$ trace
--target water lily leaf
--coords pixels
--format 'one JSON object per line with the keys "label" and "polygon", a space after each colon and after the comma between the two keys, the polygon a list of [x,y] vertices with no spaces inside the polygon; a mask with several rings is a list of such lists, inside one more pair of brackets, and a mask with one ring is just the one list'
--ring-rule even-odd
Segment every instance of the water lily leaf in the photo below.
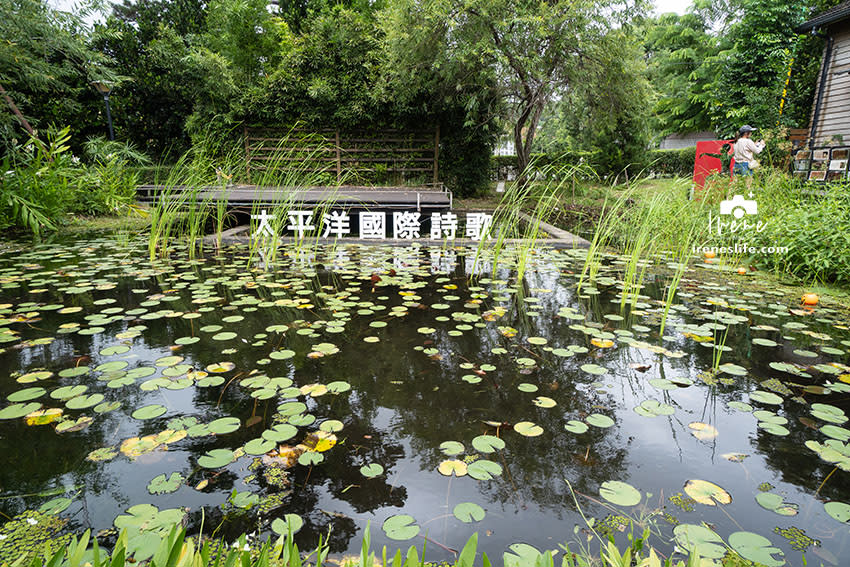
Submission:
{"label": "water lily leaf", "polygon": [[47,391],[46,389],[39,387],[32,387],[30,388],[22,389],[7,396],[7,400],[14,403],[30,401],[44,395]]}
{"label": "water lily leaf", "polygon": [[288,536],[290,533],[295,534],[303,527],[304,521],[299,515],[293,514],[287,514],[282,518],[277,518],[272,522],[271,527],[273,532],[281,536]]}
{"label": "water lily leaf", "polygon": [[153,404],[139,408],[131,414],[134,419],[143,420],[152,419],[160,416],[166,413],[167,408],[159,404]]}
{"label": "water lily leaf", "polygon": [[747,370],[743,367],[735,364],[730,363],[721,364],[718,368],[719,372],[728,374],[736,376],[743,376],[747,374]]}
{"label": "water lily leaf", "polygon": [[732,498],[730,494],[718,485],[704,480],[693,479],[687,481],[684,486],[684,490],[686,494],[698,502],[710,506],[716,506],[715,502],[722,504],[728,504],[732,502]]}
{"label": "water lily leaf", "polygon": [[65,406],[69,409],[74,409],[74,410],[90,408],[100,403],[104,400],[104,395],[97,393],[86,396],[84,395],[72,398],[65,403]]}
{"label": "water lily leaf", "polygon": [[245,444],[244,448],[246,454],[256,456],[262,455],[270,451],[275,448],[277,444],[275,441],[266,439],[261,437],[252,440]]}
{"label": "water lily leaf", "polygon": [[542,435],[544,431],[542,427],[531,422],[517,422],[513,427],[515,431],[521,435],[528,437],[534,437]]}
{"label": "water lily leaf", "polygon": [[758,390],[755,390],[749,394],[750,400],[766,404],[775,405],[782,404],[783,398],[775,393]]}
{"label": "water lily leaf", "polygon": [[557,404],[554,400],[548,397],[543,396],[539,396],[533,399],[532,402],[535,406],[543,408],[551,408],[556,406]]}
{"label": "water lily leaf", "polygon": [[586,420],[587,424],[597,427],[602,428],[608,428],[614,425],[615,421],[611,418],[607,416],[602,414],[595,413],[587,416]]}
{"label": "water lily leaf", "polygon": [[464,502],[456,505],[453,510],[453,515],[462,522],[467,523],[473,523],[483,520],[486,514],[484,509],[478,504],[470,502]]}
{"label": "water lily leaf", "polygon": [[118,452],[112,447],[101,447],[103,448],[96,449],[92,451],[87,455],[86,460],[93,462],[98,462],[111,460],[117,456]]}
{"label": "water lily leaf", "polygon": [[639,406],[634,408],[635,412],[645,417],[656,417],[662,415],[671,415],[675,413],[675,408],[669,404],[663,403],[653,399],[643,401]]}
{"label": "water lily leaf", "polygon": [[543,554],[533,546],[523,543],[514,543],[509,546],[510,553],[504,553],[503,556],[504,567],[525,567],[538,564]]}
{"label": "water lily leaf", "polygon": [[470,477],[479,480],[491,480],[494,476],[498,476],[502,474],[502,467],[497,463],[484,459],[478,459],[467,466],[467,472]]}
{"label": "water lily leaf", "polygon": [[642,498],[639,491],[629,484],[621,481],[607,481],[602,483],[600,490],[600,496],[618,506],[633,506],[639,504]]}
{"label": "water lily leaf", "polygon": [[595,364],[584,364],[579,368],[583,371],[593,375],[599,375],[604,374],[609,371],[605,368]]}
{"label": "water lily leaf", "polygon": [[712,530],[702,525],[686,524],[680,524],[674,528],[674,535],[677,544],[686,549],[692,554],[699,554],[700,557],[710,559],[720,559],[726,554],[727,549],[723,543],[723,539]]}
{"label": "water lily leaf", "polygon": [[311,466],[320,464],[324,460],[324,456],[322,453],[311,451],[307,451],[298,456],[298,463],[304,466]]}
{"label": "water lily leaf", "polygon": [[297,434],[298,430],[296,427],[290,424],[278,424],[262,433],[262,437],[264,438],[278,443],[286,441],[292,438]]}
{"label": "water lily leaf", "polygon": [[536,385],[528,383],[521,383],[516,387],[520,391],[530,393],[537,392],[538,388]]}
{"label": "water lily leaf", "polygon": [[179,472],[173,472],[170,476],[166,476],[166,474],[161,474],[155,477],[148,483],[147,488],[148,492],[152,494],[163,494],[175,492],[182,484],[185,479]]}
{"label": "water lily leaf", "polygon": [[[746,559],[768,567],[780,567],[785,565],[784,554],[780,549],[774,546],[767,538],[755,533],[743,531],[731,533],[728,539],[729,545],[742,557]],[[775,558],[774,555],[778,555],[779,559]]]}
{"label": "water lily leaf", "polygon": [[225,417],[214,420],[207,425],[209,431],[218,435],[223,435],[238,430],[241,425],[240,419],[236,417]]}
{"label": "water lily leaf", "polygon": [[815,417],[824,421],[840,425],[846,423],[848,419],[843,410],[833,405],[820,403],[813,403],[811,406],[811,414]]}
{"label": "water lily leaf", "polygon": [[385,534],[391,539],[399,541],[405,541],[411,539],[420,533],[420,526],[415,524],[415,519],[411,516],[404,514],[400,514],[391,516],[384,521],[382,528]]}
{"label": "water lily leaf", "polygon": [[367,478],[374,478],[383,474],[384,470],[383,466],[376,463],[372,463],[367,465],[360,467],[360,471],[363,476]]}
{"label": "water lily leaf", "polygon": [[692,422],[688,425],[693,436],[702,441],[708,441],[716,438],[719,432],[714,426],[701,422]]}
{"label": "water lily leaf", "polygon": [[287,402],[280,404],[277,408],[278,413],[282,416],[292,416],[300,414],[307,410],[307,406],[302,402],[293,401],[291,402]]}
{"label": "water lily leaf", "polygon": [[795,516],[798,512],[798,505],[791,503],[786,503],[781,495],[770,492],[759,492],[756,496],[757,503],[762,507],[783,516]]}
{"label": "water lily leaf", "polygon": [[589,428],[587,424],[583,422],[575,420],[569,420],[564,426],[566,430],[577,434],[581,434],[586,432]]}
{"label": "water lily leaf", "polygon": [[490,435],[480,435],[472,439],[472,445],[478,452],[487,454],[492,453],[505,447],[505,442],[498,437]]}
{"label": "water lily leaf", "polygon": [[71,385],[58,388],[50,393],[50,397],[57,400],[63,400],[82,395],[88,390],[88,386],[80,384],[78,385]]}
{"label": "water lily leaf", "polygon": [[0,411],[0,420],[15,419],[23,417],[34,412],[43,406],[37,402],[31,402],[29,403],[16,403],[8,406]]}
{"label": "water lily leaf", "polygon": [[840,427],[833,425],[827,425],[821,426],[820,431],[826,435],[832,438],[842,442],[847,442],[850,438],[850,430]]}
{"label": "water lily leaf", "polygon": [[837,501],[824,503],[824,509],[829,516],[842,523],[850,523],[850,504]]}
{"label": "water lily leaf", "polygon": [[234,452],[227,449],[212,449],[198,459],[198,465],[204,468],[212,469],[224,466],[232,462],[235,458]]}
{"label": "water lily leaf", "polygon": [[225,373],[230,371],[234,369],[236,365],[232,362],[219,362],[211,364],[206,367],[206,371],[210,373]]}
{"label": "water lily leaf", "polygon": [[731,401],[727,402],[727,406],[738,411],[745,412],[749,412],[753,411],[753,406],[744,402],[738,401]]}
{"label": "water lily leaf", "polygon": [[464,452],[465,448],[463,444],[459,442],[455,441],[446,441],[440,444],[440,449],[445,455],[452,456],[457,455]]}
{"label": "water lily leaf", "polygon": [[333,381],[326,386],[328,392],[334,394],[338,394],[343,393],[350,390],[351,386],[348,382],[342,381]]}
{"label": "water lily leaf", "polygon": [[450,476],[453,474],[458,477],[467,475],[468,467],[466,463],[460,460],[454,460],[445,460],[439,464],[438,471],[445,476]]}

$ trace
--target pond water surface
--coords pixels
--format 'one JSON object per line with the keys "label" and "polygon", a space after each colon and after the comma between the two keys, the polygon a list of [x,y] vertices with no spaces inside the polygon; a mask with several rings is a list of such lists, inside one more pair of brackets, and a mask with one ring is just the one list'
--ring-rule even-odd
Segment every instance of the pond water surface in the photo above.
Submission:
{"label": "pond water surface", "polygon": [[[99,236],[55,244],[9,245],[0,258],[0,455],[0,511],[7,517],[41,507],[67,521],[66,530],[130,528],[139,550],[169,518],[230,541],[243,531],[267,534],[303,524],[295,539],[304,550],[329,533],[332,554],[357,553],[368,522],[374,548],[427,544],[428,560],[447,560],[477,531],[480,548],[496,558],[520,541],[542,550],[591,537],[575,501],[601,534],[624,540],[628,518],[653,528],[652,544],[665,554],[698,539],[704,554],[722,554],[724,542],[767,565],[838,564],[849,551],[850,453],[844,410],[848,409],[850,332],[846,315],[826,309],[801,310],[774,291],[747,287],[742,278],[706,267],[687,271],[661,335],[667,271],[651,271],[636,305],[622,303],[618,286],[622,262],[611,256],[594,284],[576,289],[583,251],[539,251],[521,282],[516,282],[511,251],[493,273],[490,255],[454,248],[334,246],[312,250],[282,250],[277,266],[261,267],[239,246],[205,258],[147,262],[146,241]],[[718,536],[713,548],[705,539],[703,523]]]}

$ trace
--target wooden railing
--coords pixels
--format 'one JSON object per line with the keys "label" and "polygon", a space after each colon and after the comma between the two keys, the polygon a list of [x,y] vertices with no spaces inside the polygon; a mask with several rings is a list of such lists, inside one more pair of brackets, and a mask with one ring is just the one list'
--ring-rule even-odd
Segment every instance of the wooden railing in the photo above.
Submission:
{"label": "wooden railing", "polygon": [[439,184],[439,127],[431,130],[375,130],[367,132],[346,132],[332,129],[320,130],[245,127],[244,132],[244,141],[249,183],[253,172],[287,168],[288,164],[300,171],[326,173],[339,184],[376,183],[382,176],[404,182],[418,181],[420,185]]}

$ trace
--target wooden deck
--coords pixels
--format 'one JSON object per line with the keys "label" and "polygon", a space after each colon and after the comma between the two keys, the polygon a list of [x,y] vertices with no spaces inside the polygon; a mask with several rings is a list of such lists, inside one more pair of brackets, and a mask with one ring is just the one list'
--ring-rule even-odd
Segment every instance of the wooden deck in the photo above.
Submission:
{"label": "wooden deck", "polygon": [[[182,186],[168,188],[168,192],[176,199],[190,191],[194,191],[194,200],[199,203],[215,203],[223,198],[227,200],[229,209],[250,210],[260,207],[271,207],[285,203],[307,207],[330,203],[334,207],[349,209],[424,209],[435,210],[452,208],[452,192],[440,188],[424,187],[376,187],[354,186],[332,187],[264,187],[253,185],[235,185],[224,189],[212,186],[193,188]],[[137,189],[137,199],[142,202],[153,202],[167,189],[163,186],[153,185],[139,185]]]}

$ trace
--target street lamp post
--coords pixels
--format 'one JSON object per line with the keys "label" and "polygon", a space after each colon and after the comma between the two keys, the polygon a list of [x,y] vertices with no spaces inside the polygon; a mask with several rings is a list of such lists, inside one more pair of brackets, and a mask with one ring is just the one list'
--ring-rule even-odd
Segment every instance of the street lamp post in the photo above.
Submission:
{"label": "street lamp post", "polygon": [[114,133],[111,115],[109,98],[112,88],[110,84],[100,81],[93,81],[91,83],[94,87],[103,97],[106,109],[106,114],[108,125],[109,139],[114,142]]}

